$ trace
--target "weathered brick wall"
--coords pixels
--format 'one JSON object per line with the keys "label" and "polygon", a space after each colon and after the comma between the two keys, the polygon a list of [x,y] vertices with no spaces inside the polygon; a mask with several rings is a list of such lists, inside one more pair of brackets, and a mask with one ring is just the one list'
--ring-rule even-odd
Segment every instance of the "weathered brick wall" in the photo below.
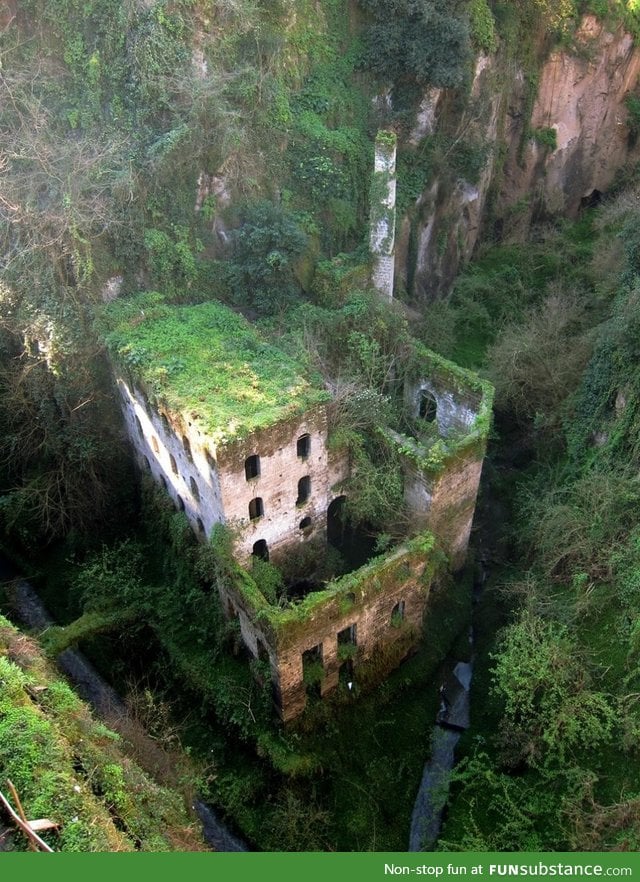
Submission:
{"label": "weathered brick wall", "polygon": [[[405,456],[405,500],[417,527],[421,529],[427,528],[437,535],[448,555],[453,570],[460,569],[464,564],[475,508],[485,449],[486,439],[478,438],[476,442],[445,459],[442,471],[436,474],[415,458]],[[455,389],[436,373],[432,378],[416,380],[405,387],[405,398],[414,417],[418,418],[420,395],[425,391],[431,394],[436,402],[435,420],[439,437],[449,439],[471,432],[478,413],[481,395],[470,390]]]}
{"label": "weathered brick wall", "polygon": [[[390,557],[381,568],[378,575],[372,575],[369,567],[362,568],[362,586],[353,585],[354,602],[346,601],[344,595],[329,598],[303,623],[295,623],[278,634],[277,653],[277,677],[281,698],[281,714],[285,721],[292,719],[304,709],[307,700],[306,687],[303,678],[303,653],[321,645],[324,674],[320,694],[325,695],[338,685],[340,668],[344,660],[339,657],[338,633],[355,625],[357,654],[352,661],[357,672],[358,664],[370,660],[381,647],[392,645],[402,638],[409,627],[416,635],[421,631],[423,617],[429,594],[430,583],[423,578],[428,566],[427,556],[400,550]],[[404,613],[401,627],[391,620],[393,611],[399,602],[404,602]]]}
{"label": "weathered brick wall", "polygon": [[[271,558],[276,559],[288,547],[326,536],[326,514],[329,504],[339,493],[332,489],[335,481],[345,477],[348,465],[346,456],[329,458],[327,450],[327,420],[325,406],[320,406],[299,417],[255,433],[248,439],[229,445],[219,452],[219,467],[222,501],[227,521],[240,528],[235,546],[236,557],[245,561],[251,554],[255,542],[265,539]],[[259,456],[259,476],[249,479],[245,476],[245,460],[252,455]],[[297,505],[299,479],[309,476],[311,484],[309,499]],[[262,499],[264,514],[252,522],[249,518],[249,502],[256,497]],[[297,455],[297,440],[306,434],[310,436],[309,456],[304,458]],[[306,518],[311,518],[311,525],[303,531],[299,524]]]}
{"label": "weathered brick wall", "polygon": [[455,572],[464,565],[470,536],[482,466],[482,458],[478,458],[477,452],[471,452],[468,459],[458,458],[437,478],[423,472],[412,462],[407,462],[405,474],[405,498],[414,517],[416,526],[429,529],[438,537],[449,558],[450,565]]}
{"label": "weathered brick wall", "polygon": [[[165,488],[177,506],[183,508],[196,532],[208,537],[216,523],[227,523],[236,528],[235,552],[239,560],[248,560],[257,540],[265,540],[270,554],[277,558],[286,548],[326,536],[326,512],[330,502],[340,493],[332,490],[334,483],[346,477],[348,472],[348,456],[327,453],[327,423],[325,406],[319,406],[304,415],[257,432],[247,439],[216,449],[212,441],[195,426],[171,414],[153,410],[142,392],[131,388],[121,377],[118,381],[127,431],[142,467],[149,470],[157,483]],[[260,457],[260,476],[248,480],[245,473],[245,459],[255,454]],[[307,501],[297,506],[298,480],[306,476],[311,480],[311,491]],[[252,522],[249,517],[249,502],[256,497],[262,498],[264,514]],[[297,456],[297,439],[306,434],[310,436],[309,456],[304,458]],[[304,518],[311,518],[311,525],[302,531],[300,524]]]}

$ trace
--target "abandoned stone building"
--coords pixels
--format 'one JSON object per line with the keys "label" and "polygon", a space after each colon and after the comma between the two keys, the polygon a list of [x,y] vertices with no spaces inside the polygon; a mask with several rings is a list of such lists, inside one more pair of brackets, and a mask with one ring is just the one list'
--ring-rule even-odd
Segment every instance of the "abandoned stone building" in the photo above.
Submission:
{"label": "abandoned stone building", "polygon": [[382,653],[396,665],[418,639],[431,587],[442,568],[443,548],[452,569],[462,566],[468,543],[490,418],[491,388],[475,376],[427,350],[420,350],[420,372],[405,376],[404,397],[410,412],[427,430],[424,437],[408,437],[389,427],[386,441],[395,447],[404,463],[406,503],[415,537],[284,607],[269,604],[250,575],[252,556],[277,562],[293,548],[332,540],[336,515],[345,499],[342,485],[350,472],[349,454],[328,444],[328,392],[285,354],[264,340],[245,319],[215,301],[192,306],[168,305],[159,295],[143,295],[119,305],[119,323],[108,336],[127,431],[140,465],[166,491],[204,542],[218,523],[232,527],[237,575],[219,589],[226,615],[237,618],[243,640],[252,655],[269,663],[274,693],[283,720],[291,720],[303,710],[310,692],[324,695]]}

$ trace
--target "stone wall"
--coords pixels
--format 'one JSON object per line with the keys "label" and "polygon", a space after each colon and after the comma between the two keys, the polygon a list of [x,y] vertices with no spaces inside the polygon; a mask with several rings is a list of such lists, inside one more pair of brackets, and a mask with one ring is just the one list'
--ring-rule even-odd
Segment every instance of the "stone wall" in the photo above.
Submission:
{"label": "stone wall", "polygon": [[[405,482],[405,500],[417,527],[430,530],[437,536],[448,555],[452,569],[457,570],[464,565],[473,519],[486,444],[486,431],[478,432],[474,428],[481,412],[489,402],[484,401],[480,391],[457,388],[453,378],[435,373],[427,379],[419,379],[405,385],[405,398],[414,418],[418,418],[421,394],[426,393],[433,398],[435,411],[432,417],[439,437],[445,441],[445,448],[430,447],[391,432],[389,437],[397,443],[404,460]],[[438,456],[431,455],[437,448]]]}
{"label": "stone wall", "polygon": [[372,284],[377,291],[390,299],[393,297],[394,281],[394,256],[396,205],[396,137],[393,132],[381,131],[376,139],[375,146],[374,172],[370,195],[371,208],[370,231],[370,250],[373,256]]}
{"label": "stone wall", "polygon": [[216,523],[224,523],[225,519],[221,488],[215,463],[215,447],[207,445],[201,433],[189,425],[181,425],[169,414],[152,408],[144,394],[140,390],[130,387],[124,379],[118,378],[117,385],[122,402],[126,428],[141,467],[150,473],[158,484],[164,487],[178,508],[184,510],[195,531],[201,535],[208,537]]}
{"label": "stone wall", "polygon": [[[227,521],[241,528],[234,549],[239,560],[246,560],[251,554],[255,543],[263,539],[274,559],[287,547],[326,537],[326,511],[337,493],[333,489],[334,483],[347,477],[349,461],[345,455],[330,456],[327,447],[327,419],[325,406],[319,406],[300,417],[255,433],[250,438],[229,445],[219,451],[218,464],[223,505]],[[252,456],[259,457],[258,476],[247,478],[244,463]],[[256,497],[262,500],[263,515],[250,521],[249,502]],[[311,480],[308,499],[299,501],[299,482],[307,476]],[[308,455],[299,456],[297,442],[308,435]]]}
{"label": "stone wall", "polygon": [[[252,434],[250,438],[215,448],[214,444],[193,425],[167,412],[152,409],[143,392],[131,388],[121,377],[118,381],[127,430],[142,468],[150,472],[157,483],[165,488],[178,508],[184,510],[195,531],[205,538],[217,523],[226,523],[236,530],[235,555],[242,562],[251,556],[256,542],[264,541],[269,554],[276,558],[285,548],[326,536],[326,511],[336,495],[332,485],[348,476],[348,457],[343,454],[330,455],[327,449],[327,423],[325,406],[320,405],[300,417],[280,423]],[[307,476],[311,480],[308,498],[298,503],[299,481]],[[248,457],[259,457],[256,476],[248,478],[245,467]],[[254,499],[261,499],[261,513],[251,520],[249,505]],[[308,435],[308,454],[299,456],[297,441]]]}
{"label": "stone wall", "polygon": [[[308,686],[304,679],[303,654],[318,648],[324,675],[318,685],[322,696],[338,686],[342,665],[351,663],[357,673],[359,665],[380,661],[385,653],[394,648],[401,651],[392,656],[394,667],[415,642],[421,630],[423,617],[437,569],[433,537],[423,536],[406,544],[383,559],[377,559],[331,584],[324,591],[308,595],[300,605],[287,610],[257,610],[243,590],[243,576],[239,576],[235,591],[232,586],[223,587],[221,593],[224,609],[230,617],[238,619],[244,643],[256,658],[262,658],[270,664],[274,695],[283,720],[288,721],[300,714],[306,706]],[[341,632],[348,632],[354,636],[354,643],[339,643]]]}

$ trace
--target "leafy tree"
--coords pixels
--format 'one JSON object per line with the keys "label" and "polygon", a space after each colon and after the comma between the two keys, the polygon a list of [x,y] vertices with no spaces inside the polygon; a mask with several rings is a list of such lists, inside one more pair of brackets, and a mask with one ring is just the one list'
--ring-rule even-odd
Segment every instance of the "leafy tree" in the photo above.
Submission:
{"label": "leafy tree", "polygon": [[372,21],[366,32],[365,62],[373,71],[386,78],[394,80],[408,76],[422,83],[443,87],[454,87],[462,84],[466,64],[470,55],[469,27],[464,15],[464,3],[440,0],[360,0],[360,5],[372,14]]}
{"label": "leafy tree", "polygon": [[247,203],[241,213],[241,225],[234,235],[234,255],[233,260],[236,294],[242,304],[255,307],[262,312],[272,312],[292,302],[300,290],[295,271],[295,261],[304,251],[307,245],[307,238],[293,216],[277,205],[266,200],[254,203]]}

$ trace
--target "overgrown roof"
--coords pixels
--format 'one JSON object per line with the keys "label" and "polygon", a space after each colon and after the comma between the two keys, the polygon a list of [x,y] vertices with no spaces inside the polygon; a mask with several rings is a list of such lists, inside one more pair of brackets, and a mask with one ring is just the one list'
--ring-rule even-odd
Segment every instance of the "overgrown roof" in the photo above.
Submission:
{"label": "overgrown roof", "polygon": [[111,303],[105,310],[103,323],[106,343],[112,353],[144,388],[146,392],[173,412],[182,414],[218,443],[245,437],[255,430],[269,426],[293,416],[330,397],[317,378],[310,376],[299,363],[267,341],[240,315],[218,302],[207,302],[195,305],[169,305],[160,293],[146,293]]}

